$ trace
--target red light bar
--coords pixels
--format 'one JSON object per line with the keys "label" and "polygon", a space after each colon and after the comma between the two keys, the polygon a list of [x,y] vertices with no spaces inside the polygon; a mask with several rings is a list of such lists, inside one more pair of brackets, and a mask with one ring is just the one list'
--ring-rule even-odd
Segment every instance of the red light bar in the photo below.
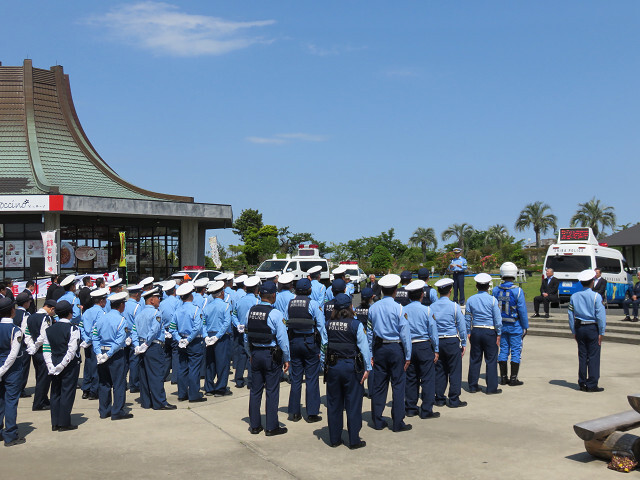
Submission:
{"label": "red light bar", "polygon": [[602,242],[598,244],[600,245],[598,246],[607,247],[608,247],[608,243],[604,242]]}
{"label": "red light bar", "polygon": [[356,265],[359,263],[356,261],[340,261],[340,264],[349,265]]}
{"label": "red light bar", "polygon": [[563,254],[568,256],[572,255],[572,253],[565,253]]}
{"label": "red light bar", "polygon": [[185,266],[184,265],[183,270],[204,270],[204,267],[202,266]]}
{"label": "red light bar", "polygon": [[307,247],[303,244],[300,244],[299,246],[300,250],[301,248],[305,248]]}
{"label": "red light bar", "polygon": [[312,248],[319,249],[319,246],[314,244],[312,244],[308,246],[310,247],[308,248]]}

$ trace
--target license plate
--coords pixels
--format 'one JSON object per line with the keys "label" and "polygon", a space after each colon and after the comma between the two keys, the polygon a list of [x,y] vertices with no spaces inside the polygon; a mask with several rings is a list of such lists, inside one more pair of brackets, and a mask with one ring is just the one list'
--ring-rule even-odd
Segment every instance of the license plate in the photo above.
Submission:
{"label": "license plate", "polygon": [[573,282],[569,281],[563,281],[562,284],[563,287],[571,287],[573,286]]}

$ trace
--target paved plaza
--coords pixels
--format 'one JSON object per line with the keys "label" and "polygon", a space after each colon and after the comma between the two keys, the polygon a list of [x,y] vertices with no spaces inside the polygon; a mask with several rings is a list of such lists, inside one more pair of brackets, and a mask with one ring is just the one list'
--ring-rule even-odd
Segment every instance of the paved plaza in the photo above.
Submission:
{"label": "paved plaza", "polygon": [[[606,343],[603,348],[601,385],[607,389],[602,393],[585,393],[577,390],[577,357],[575,343],[570,339],[527,336],[520,378],[526,383],[521,387],[503,387],[504,393],[496,396],[463,393],[462,398],[470,403],[467,408],[438,408],[442,415],[439,419],[421,420],[417,417],[407,419],[414,429],[408,432],[375,431],[366,424],[370,419],[369,399],[364,400],[364,425],[360,436],[367,441],[367,448],[352,451],[343,446],[334,449],[327,446],[326,408],[322,407],[323,422],[313,424],[288,422],[286,413],[289,385],[282,383],[280,402],[280,421],[290,429],[286,435],[274,437],[248,434],[248,390],[232,387],[233,396],[210,399],[202,404],[177,403],[176,387],[166,383],[170,402],[178,404],[178,411],[142,410],[136,401],[137,395],[128,394],[127,399],[135,418],[123,421],[100,420],[96,401],[82,400],[79,391],[71,421],[80,425],[77,431],[51,433],[49,412],[31,412],[31,399],[20,400],[18,419],[21,435],[26,435],[26,444],[9,448],[0,447],[3,477],[42,478],[177,478],[181,477],[326,479],[331,478],[416,478],[424,475],[451,478],[583,478],[618,475],[606,469],[606,462],[594,459],[584,452],[583,442],[573,433],[572,425],[577,422],[629,409],[625,395],[639,392],[640,366],[637,361],[637,345]],[[466,376],[468,362],[465,354],[463,380]],[[384,414],[390,418],[390,408]]]}

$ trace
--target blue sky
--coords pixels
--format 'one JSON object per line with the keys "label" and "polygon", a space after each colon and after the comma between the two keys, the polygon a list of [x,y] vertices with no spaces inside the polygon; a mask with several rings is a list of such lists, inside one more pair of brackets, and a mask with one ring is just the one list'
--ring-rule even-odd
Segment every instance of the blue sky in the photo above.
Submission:
{"label": "blue sky", "polygon": [[[640,46],[639,1],[433,2],[326,1],[321,3],[284,1],[93,2],[68,0],[0,2],[0,61],[5,65],[21,65],[24,58],[31,58],[37,68],[64,65],[83,127],[101,156],[124,178],[150,190],[193,196],[199,202],[232,204],[236,216],[245,208],[259,208],[266,223],[314,233],[320,240],[338,242],[394,228],[404,242],[418,226],[434,228],[438,234],[452,223],[468,222],[480,229],[501,222],[513,232],[513,223],[525,203],[546,200],[564,227],[579,204],[595,196],[615,208],[619,224],[639,221],[634,191],[638,183]],[[215,232],[223,244],[237,243],[237,238],[228,230]],[[516,233],[516,238],[533,238],[533,232]]]}

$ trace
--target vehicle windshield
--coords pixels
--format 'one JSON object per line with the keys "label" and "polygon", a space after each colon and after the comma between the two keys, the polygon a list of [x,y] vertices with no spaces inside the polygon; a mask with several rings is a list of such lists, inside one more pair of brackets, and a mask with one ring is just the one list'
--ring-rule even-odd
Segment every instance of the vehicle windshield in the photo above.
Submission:
{"label": "vehicle windshield", "polygon": [[265,272],[282,271],[286,265],[288,261],[286,260],[267,260],[256,270],[259,272]]}
{"label": "vehicle windshield", "polygon": [[351,277],[355,277],[359,275],[359,273],[357,269],[348,269],[347,271],[346,269],[346,274],[350,275]]}
{"label": "vehicle windshield", "polygon": [[326,260],[301,260],[300,263],[300,268],[303,272],[307,272],[310,269],[315,266],[321,266],[321,271],[326,272],[328,269]]}
{"label": "vehicle windshield", "polygon": [[548,256],[547,258],[545,268],[550,268],[554,270],[554,272],[561,273],[575,273],[592,268],[590,256],[564,255]]}

